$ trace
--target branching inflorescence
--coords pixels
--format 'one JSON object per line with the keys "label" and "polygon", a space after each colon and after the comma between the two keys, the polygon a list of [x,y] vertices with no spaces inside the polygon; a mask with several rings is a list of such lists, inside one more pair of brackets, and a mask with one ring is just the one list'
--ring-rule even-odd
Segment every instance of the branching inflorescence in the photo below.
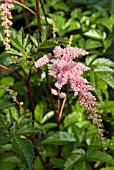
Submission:
{"label": "branching inflorescence", "polygon": [[89,118],[92,118],[93,120],[94,125],[97,127],[98,131],[98,133],[101,139],[103,144],[105,145],[104,143],[104,139],[101,127],[100,128],[101,116],[97,114],[97,109],[94,107],[97,105],[96,98],[92,95],[91,91],[93,91],[94,90],[92,86],[90,86],[87,80],[80,75],[82,75],[84,71],[88,71],[90,68],[79,62],[75,62],[74,59],[81,55],[82,56],[83,56],[89,53],[80,48],[74,47],[76,48],[72,47],[69,46],[65,48],[61,48],[60,46],[56,46],[53,51],[54,55],[53,55],[50,53],[40,58],[35,62],[35,66],[38,68],[44,65],[45,65],[51,61],[52,63],[51,69],[49,71],[49,75],[54,77],[57,81],[55,84],[55,86],[59,89],[61,89],[64,85],[68,83],[69,84],[71,89],[74,93],[74,95],[79,97],[80,105],[82,106],[83,104],[89,113]]}
{"label": "branching inflorescence", "polygon": [[11,32],[10,29],[9,29],[12,24],[12,20],[11,22],[12,16],[10,10],[10,9],[14,8],[14,5],[11,3],[14,1],[10,0],[5,0],[3,4],[3,1],[1,5],[0,4],[1,17],[2,23],[1,24],[4,28],[5,37],[3,37],[0,33],[0,40],[3,41],[4,46],[5,44],[5,49],[6,51],[10,51],[11,48],[9,42],[10,44],[10,36]]}

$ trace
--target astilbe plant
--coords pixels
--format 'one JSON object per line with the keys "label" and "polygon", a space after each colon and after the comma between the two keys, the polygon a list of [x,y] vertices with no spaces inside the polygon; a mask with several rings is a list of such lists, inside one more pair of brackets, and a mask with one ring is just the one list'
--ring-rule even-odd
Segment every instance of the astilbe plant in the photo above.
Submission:
{"label": "astilbe plant", "polygon": [[[23,75],[19,73],[19,71],[14,68],[9,68],[0,64],[1,72],[6,71],[11,71],[17,74],[18,77],[24,82],[29,99],[32,106],[31,112],[33,121],[35,121],[34,111],[35,109],[30,84],[30,80],[32,73],[32,69],[37,72],[37,68],[44,66],[46,66],[46,72],[48,69],[48,74],[46,73],[47,82],[51,100],[51,104],[53,105],[53,109],[55,113],[55,116],[58,128],[57,131],[61,131],[60,125],[62,117],[63,111],[69,92],[72,91],[76,97],[78,97],[80,104],[80,106],[84,106],[87,110],[88,114],[88,118],[93,120],[93,124],[97,127],[99,137],[102,141],[103,146],[106,150],[106,146],[104,140],[103,131],[100,122],[102,121],[101,117],[98,113],[98,111],[96,108],[98,104],[95,97],[92,93],[93,93],[94,89],[89,83],[87,79],[83,77],[83,73],[91,69],[85,65],[77,60],[80,56],[84,56],[88,54],[88,52],[80,48],[71,46],[72,42],[72,35],[66,48],[59,45],[54,47],[53,51],[38,58],[34,64],[35,66],[31,67],[27,73],[25,68],[21,64],[18,59],[21,56],[13,56],[14,64],[17,64],[20,70],[22,71]],[[5,50],[8,52],[11,52],[11,47],[10,36],[11,34],[10,27],[12,24],[12,20],[11,22],[12,17],[11,12],[8,10],[13,8],[14,4],[18,4],[24,7],[37,17],[39,28],[39,35],[42,35],[42,31],[41,26],[38,8],[38,1],[36,0],[36,5],[37,11],[35,12],[23,5],[24,4],[14,0],[5,0],[0,6],[1,13],[2,27],[4,27],[4,31],[5,35],[4,38],[0,33],[0,38],[5,46]],[[20,138],[16,138],[15,132],[13,132],[13,140],[17,140],[20,145],[20,147],[22,143],[23,138],[27,143],[31,141],[34,146],[34,150],[35,154],[39,157],[45,169],[48,167],[45,163],[39,150],[34,141],[34,136],[30,136],[26,141],[26,133],[31,135],[36,134],[38,135],[38,130],[34,131],[30,129],[32,131],[26,131],[26,124],[25,127],[25,132],[20,132],[21,135]],[[8,93],[12,95],[12,100],[18,104],[25,118],[28,118],[22,106],[23,103],[20,103],[17,98],[17,93],[16,93],[8,87],[4,85],[0,85],[0,88],[4,88]],[[58,96],[58,113],[55,107],[53,102],[54,102],[52,94]],[[51,87],[49,77],[51,76],[56,80],[55,85],[55,89]],[[34,37],[30,36],[37,46],[33,45],[33,49],[34,49],[38,52],[36,49],[39,48],[37,41]],[[58,144],[58,158],[62,158],[61,148]],[[53,29],[53,38],[56,38],[55,27],[55,22],[54,20]],[[30,56],[33,54],[33,51],[24,49],[20,49],[25,52],[28,52]],[[40,42],[41,48],[37,50],[44,52],[42,46],[43,42]],[[24,64],[27,60],[27,56],[23,56],[22,60],[23,60]],[[66,92],[62,91],[64,86],[68,86]],[[28,156],[24,155],[26,158],[27,163],[29,166]],[[64,100],[60,108],[60,99]],[[27,43],[29,35],[25,37]],[[20,130],[20,124],[19,127],[17,125],[17,131]],[[32,162],[29,168],[30,170],[32,167]],[[33,160],[33,154],[32,156],[31,163]],[[32,126],[34,126],[34,122],[32,122]],[[29,44],[31,48],[32,49],[31,44]],[[41,36],[40,38],[39,42],[41,40]],[[28,53],[24,53],[24,55],[26,54]],[[19,148],[17,150],[20,151]],[[17,48],[17,46],[14,47]],[[20,152],[17,153],[20,154]],[[18,50],[21,48],[17,49]]]}
{"label": "astilbe plant", "polygon": [[[79,62],[74,61],[80,56],[83,56],[89,53],[80,48],[75,47],[71,47],[69,46],[65,48],[59,47],[61,46],[56,46],[53,51],[53,55],[50,53],[47,54],[40,58],[35,62],[35,66],[38,68],[51,62],[51,67],[49,71],[49,76],[53,76],[57,81],[55,84],[55,87],[59,90],[59,94],[60,96],[60,91],[62,87],[66,84],[68,84],[70,85],[70,89],[74,92],[74,95],[79,97],[80,104],[81,106],[84,105],[87,110],[89,114],[88,116],[89,120],[91,117],[93,120],[93,124],[97,127],[98,131],[98,134],[102,141],[104,147],[106,150],[106,148],[103,135],[102,130],[100,126],[100,122],[102,121],[101,117],[98,113],[97,115],[97,109],[94,107],[98,105],[98,104],[96,101],[95,95],[94,97],[91,92],[91,91],[95,90],[94,89],[89,83],[86,79],[81,76],[82,75],[84,71],[88,71],[90,68]],[[62,114],[62,112],[60,112],[58,118],[60,121]],[[56,95],[58,94],[56,91],[52,90],[52,93]],[[65,94],[64,97],[66,97]]]}

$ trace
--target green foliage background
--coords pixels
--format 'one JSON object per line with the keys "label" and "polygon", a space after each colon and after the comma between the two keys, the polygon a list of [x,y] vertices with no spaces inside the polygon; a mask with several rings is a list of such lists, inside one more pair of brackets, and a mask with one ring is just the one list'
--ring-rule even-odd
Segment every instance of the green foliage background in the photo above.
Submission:
{"label": "green foliage background", "polygon": [[[38,26],[36,17],[28,11],[25,12],[29,20],[25,20],[24,15],[24,11],[22,7],[18,5],[12,10],[13,18],[13,23],[11,40],[11,44],[13,49],[9,54],[5,52],[2,42],[0,42],[0,46],[1,50],[0,55],[0,64],[12,69],[11,71],[0,72],[0,84],[7,86],[14,91],[18,93],[17,100],[24,102],[23,107],[26,113],[26,117],[25,118],[20,108],[12,99],[12,95],[6,92],[4,88],[0,88],[0,169],[5,170],[13,170],[17,168],[24,170],[26,169],[31,170],[50,170],[54,169],[67,170],[114,170],[114,101],[110,99],[109,92],[109,88],[114,89],[114,80],[113,76],[114,72],[114,62],[107,58],[109,54],[114,55],[114,52],[109,48],[113,41],[114,37],[114,0],[68,0],[64,1],[58,0],[43,0],[42,3],[44,7],[48,24],[46,22],[42,7],[40,7],[40,13],[42,28],[42,32],[41,39],[37,28]],[[47,53],[52,51],[53,47],[59,44],[65,47],[71,34],[73,37],[72,46],[76,46],[87,50],[89,53],[87,57],[81,57],[79,60],[92,69],[84,75],[89,81],[91,85],[95,88],[94,93],[99,104],[97,108],[102,117],[103,121],[101,124],[104,130],[105,140],[108,150],[104,151],[100,140],[97,136],[93,123],[87,119],[87,114],[85,108],[81,108],[77,99],[72,93],[69,93],[68,100],[65,106],[62,117],[59,132],[57,129],[57,123],[55,118],[53,109],[50,102],[48,85],[46,79],[47,68],[43,67],[37,70],[33,69],[35,60]],[[31,0],[26,0],[24,4],[35,11],[35,1]],[[52,29],[53,19],[56,19],[56,38],[52,38]],[[34,117],[32,114],[32,104],[28,97],[30,88],[34,104]],[[11,56],[14,55],[18,56],[19,65],[15,63]],[[22,81],[15,72],[13,72],[13,68],[19,72],[20,76],[25,78],[25,81]],[[53,88],[55,80],[50,79]],[[62,155],[58,155],[58,149],[62,151]],[[56,108],[57,106],[57,98],[54,98]],[[4,28],[0,27],[1,34]],[[23,67],[24,71],[20,68],[19,64]],[[31,29],[31,36],[29,33],[29,29]]]}

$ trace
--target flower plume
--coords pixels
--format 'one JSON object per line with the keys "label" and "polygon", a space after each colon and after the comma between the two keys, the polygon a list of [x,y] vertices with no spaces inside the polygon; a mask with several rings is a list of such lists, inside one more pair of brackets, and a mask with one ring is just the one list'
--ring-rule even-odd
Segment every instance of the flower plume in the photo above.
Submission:
{"label": "flower plume", "polygon": [[59,89],[61,89],[64,85],[68,83],[69,84],[71,89],[74,93],[74,95],[79,97],[79,100],[81,107],[83,104],[89,113],[89,118],[91,117],[93,120],[94,125],[97,127],[98,131],[98,133],[101,139],[103,144],[104,144],[104,139],[101,128],[100,127],[100,122],[102,121],[100,115],[97,114],[97,110],[95,107],[97,104],[95,96],[92,95],[91,91],[95,90],[93,88],[86,79],[82,77],[82,75],[84,71],[88,71],[90,68],[79,62],[74,61],[74,59],[78,58],[80,55],[83,56],[89,53],[80,48],[75,47],[71,47],[69,46],[65,48],[61,48],[60,46],[56,46],[53,51],[53,56],[50,54],[45,55],[39,59],[35,62],[35,66],[38,67],[42,66],[48,63],[50,60],[51,58],[52,65],[49,71],[49,75],[54,77],[57,81],[56,80],[55,86]]}

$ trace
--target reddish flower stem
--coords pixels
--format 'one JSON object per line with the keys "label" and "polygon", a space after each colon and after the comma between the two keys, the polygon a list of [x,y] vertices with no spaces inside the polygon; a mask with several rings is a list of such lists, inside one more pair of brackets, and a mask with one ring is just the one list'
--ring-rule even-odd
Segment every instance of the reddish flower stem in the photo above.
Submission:
{"label": "reddish flower stem", "polygon": [[19,5],[31,12],[32,14],[36,15],[36,12],[35,12],[26,6],[22,3],[19,2],[15,0],[13,0],[14,3]]}
{"label": "reddish flower stem", "polygon": [[39,2],[40,1],[36,0],[36,14],[38,25],[38,30],[41,37],[42,28],[41,26],[40,13]]}

